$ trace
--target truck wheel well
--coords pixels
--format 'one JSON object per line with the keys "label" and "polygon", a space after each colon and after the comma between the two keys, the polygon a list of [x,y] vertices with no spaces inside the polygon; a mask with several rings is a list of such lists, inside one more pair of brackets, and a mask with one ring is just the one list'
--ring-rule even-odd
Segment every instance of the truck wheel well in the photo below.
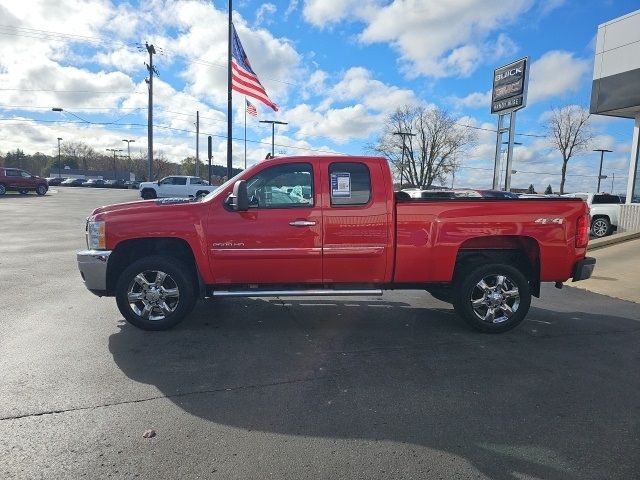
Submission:
{"label": "truck wheel well", "polygon": [[194,256],[188,243],[184,240],[176,238],[145,238],[139,239],[126,240],[118,244],[110,256],[107,271],[107,293],[110,295],[114,294],[117,282],[120,275],[130,264],[139,259],[147,256],[158,255],[162,255],[177,259],[190,268],[194,281],[195,288],[197,288],[199,281],[199,277]]}
{"label": "truck wheel well", "polygon": [[597,214],[592,217],[591,222],[599,218],[604,218],[610,221],[610,219],[608,215],[601,214]]}
{"label": "truck wheel well", "polygon": [[540,295],[540,272],[539,249],[536,240],[531,240],[535,245],[534,249],[532,244],[526,248],[498,249],[485,248],[481,249],[471,248],[459,250],[456,261],[454,276],[454,282],[463,277],[466,272],[483,264],[498,263],[510,265],[518,269],[525,277],[529,282],[531,293],[537,297]]}

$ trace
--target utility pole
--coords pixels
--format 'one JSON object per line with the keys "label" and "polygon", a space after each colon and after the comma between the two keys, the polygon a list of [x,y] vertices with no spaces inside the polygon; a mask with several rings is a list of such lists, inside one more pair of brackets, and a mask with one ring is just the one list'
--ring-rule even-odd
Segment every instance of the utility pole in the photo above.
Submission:
{"label": "utility pole", "polygon": [[195,176],[199,176],[199,111],[197,111],[196,114],[196,159],[195,172]]}
{"label": "utility pole", "polygon": [[603,149],[595,149],[592,151],[601,153],[598,180],[597,188],[596,193],[600,192],[600,190],[601,180],[606,178],[607,177],[602,175],[603,157],[605,152],[609,152],[609,153],[613,152],[611,150]]}
{"label": "utility pole", "polygon": [[233,176],[233,169],[232,165],[233,161],[232,156],[232,66],[232,14],[233,9],[232,4],[232,0],[228,0],[228,47],[227,58],[228,62],[227,75],[227,179],[231,179]]}
{"label": "utility pole", "polygon": [[60,143],[62,139],[63,138],[59,137],[57,138],[58,144],[58,176],[60,179],[61,175],[61,150]]}
{"label": "utility pole", "polygon": [[404,163],[406,146],[405,139],[407,135],[411,137],[417,135],[410,132],[394,132],[393,135],[400,135],[402,139],[402,150],[400,168],[400,188],[401,190],[403,185],[404,169]]}
{"label": "utility pole", "polygon": [[[130,143],[134,142],[135,144],[135,140],[133,139],[122,139],[122,141],[127,143],[128,159],[128,168],[131,169],[131,160],[130,147]],[[131,173],[130,171],[129,174]]]}
{"label": "utility pole", "polygon": [[123,151],[122,149],[108,148],[105,150],[113,152],[114,170],[114,180],[117,180],[117,173],[116,156],[116,152],[120,152]]}
{"label": "utility pole", "polygon": [[153,64],[153,56],[156,52],[155,47],[145,42],[146,49],[149,54],[149,64],[145,63],[149,73],[149,77],[145,80],[148,85],[148,181],[152,181],[153,142],[153,123],[152,119],[153,111],[153,80],[154,74],[159,75]]}
{"label": "utility pole", "polygon": [[289,123],[285,122],[278,121],[272,120],[262,120],[258,122],[261,123],[266,123],[271,124],[272,128],[272,145],[271,156],[273,157],[275,152],[274,151],[274,140],[275,124],[283,125],[287,125]]}

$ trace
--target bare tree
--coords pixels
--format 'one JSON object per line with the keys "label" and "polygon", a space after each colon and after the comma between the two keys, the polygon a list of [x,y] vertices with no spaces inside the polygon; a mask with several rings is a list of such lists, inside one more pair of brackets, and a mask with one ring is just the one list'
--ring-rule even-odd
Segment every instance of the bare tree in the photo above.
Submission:
{"label": "bare tree", "polygon": [[[422,106],[403,106],[389,116],[381,136],[370,149],[386,157],[401,175],[408,180],[411,185],[421,188],[429,188],[435,181],[444,182],[447,176],[459,169],[459,158],[475,140],[475,133],[456,124],[457,120],[446,111],[438,108],[426,108]],[[405,136],[403,157],[403,138],[397,132],[411,132],[416,136]]]}
{"label": "bare tree", "polygon": [[560,187],[560,194],[564,194],[564,188],[568,161],[573,156],[587,150],[593,137],[593,133],[589,127],[589,120],[590,114],[588,110],[582,107],[575,105],[571,105],[560,108],[554,108],[548,121],[546,127],[551,140],[562,156],[563,162],[561,171],[562,175]]}
{"label": "bare tree", "polygon": [[77,164],[82,166],[82,167],[85,172],[89,169],[89,165],[96,158],[96,152],[92,147],[82,142],[66,141],[61,145],[61,153],[67,157],[74,158]]}

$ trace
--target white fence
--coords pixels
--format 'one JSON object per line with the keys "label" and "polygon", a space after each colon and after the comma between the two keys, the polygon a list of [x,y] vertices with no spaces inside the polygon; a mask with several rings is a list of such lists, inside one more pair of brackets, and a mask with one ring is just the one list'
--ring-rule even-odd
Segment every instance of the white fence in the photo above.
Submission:
{"label": "white fence", "polygon": [[626,204],[621,206],[621,210],[618,228],[617,231],[619,232],[623,232],[640,231],[640,204]]}

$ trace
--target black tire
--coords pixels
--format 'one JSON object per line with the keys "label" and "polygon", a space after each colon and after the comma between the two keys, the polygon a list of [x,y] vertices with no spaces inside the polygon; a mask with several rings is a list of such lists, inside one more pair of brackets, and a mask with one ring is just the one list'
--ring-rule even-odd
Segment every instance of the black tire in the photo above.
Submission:
{"label": "black tire", "polygon": [[24,195],[28,194],[29,192],[29,190],[27,189],[20,189],[18,190],[19,194]]}
{"label": "black tire", "polygon": [[38,185],[36,188],[36,194],[39,196],[43,196],[47,193],[48,189],[48,187],[44,185]]}
{"label": "black tire", "polygon": [[141,197],[146,200],[149,199],[153,199],[157,198],[156,192],[154,190],[150,189],[143,189],[141,193]]}
{"label": "black tire", "polygon": [[6,186],[2,183],[0,183],[0,196],[1,196],[5,195],[6,191]]}
{"label": "black tire", "polygon": [[594,237],[598,238],[602,238],[611,234],[613,230],[610,220],[606,217],[598,217],[593,219],[591,223],[591,233]]}
{"label": "black tire", "polygon": [[[171,257],[165,256],[149,256],[136,261],[124,270],[118,279],[116,287],[116,302],[121,313],[128,322],[137,327],[146,330],[165,330],[171,328],[183,320],[191,312],[196,300],[196,290],[190,269],[183,263]],[[158,271],[166,274],[161,283],[158,283]],[[144,280],[148,282],[143,288]],[[145,316],[144,311],[149,311]]]}
{"label": "black tire", "polygon": [[530,308],[531,298],[529,283],[525,277],[518,269],[506,264],[483,264],[459,274],[453,292],[453,303],[455,311],[464,321],[476,330],[491,333],[499,333],[507,331],[515,327],[523,321]]}

